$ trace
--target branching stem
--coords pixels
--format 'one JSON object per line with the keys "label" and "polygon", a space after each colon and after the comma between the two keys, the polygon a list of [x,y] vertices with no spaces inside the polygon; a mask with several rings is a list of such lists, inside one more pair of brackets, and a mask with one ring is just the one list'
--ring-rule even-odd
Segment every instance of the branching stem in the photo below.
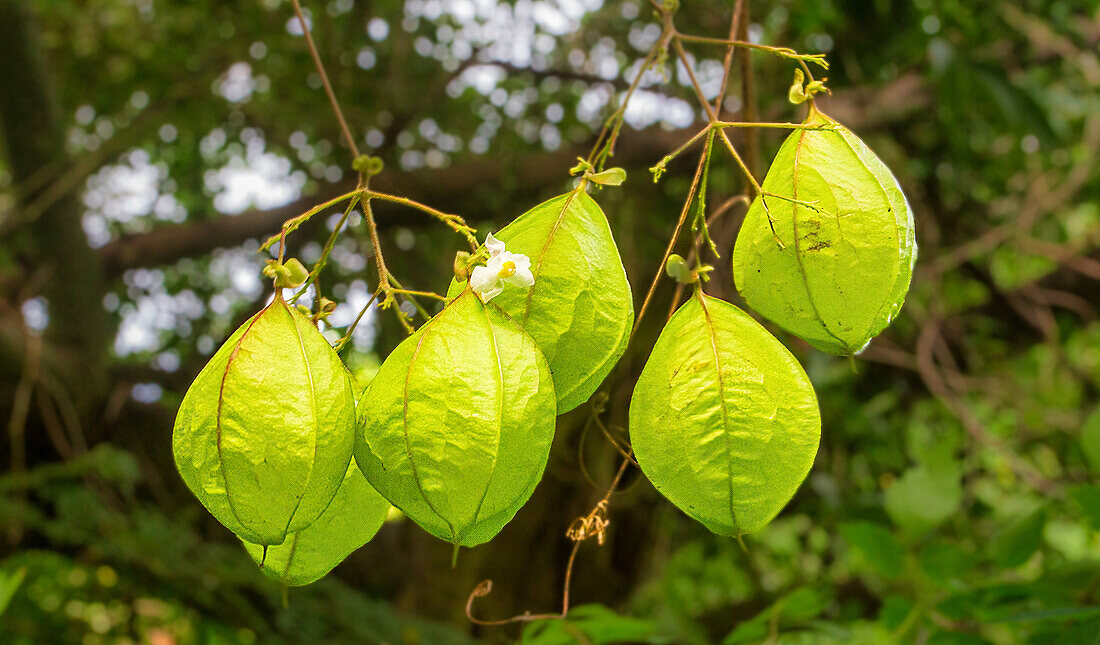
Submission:
{"label": "branching stem", "polygon": [[310,26],[303,13],[299,0],[292,0],[293,7],[301,27],[306,44],[320,78],[334,114],[342,131],[346,143],[354,158],[360,157],[360,153],[342,111],[320,56],[312,39]]}
{"label": "branching stem", "polygon": [[627,106],[633,96],[645,74],[656,61],[661,51],[667,48],[672,33],[666,30],[648,52],[641,66],[624,95],[620,105],[605,122],[587,159],[588,163],[598,172],[602,170],[607,159],[614,155],[614,151],[623,123]]}
{"label": "branching stem", "polygon": [[491,580],[487,579],[478,584],[468,597],[465,610],[467,618],[471,623],[483,626],[498,626],[513,623],[523,623],[539,620],[561,620],[567,616],[570,606],[570,589],[576,557],[582,543],[595,536],[600,544],[604,543],[606,529],[610,523],[606,516],[611,497],[618,488],[629,465],[634,461],[628,455],[621,463],[605,495],[592,509],[587,515],[576,518],[565,535],[574,543],[565,570],[561,612],[555,613],[532,614],[528,612],[505,619],[489,620],[479,619],[473,616],[473,605],[475,600],[491,593],[493,586]]}
{"label": "branching stem", "polygon": [[377,289],[368,301],[360,311],[354,321],[348,328],[344,336],[339,340],[334,348],[338,354],[350,341],[359,323],[371,306],[377,299],[380,293]]}
{"label": "branching stem", "polygon": [[318,280],[320,274],[327,263],[328,258],[335,244],[336,239],[344,227],[360,197],[359,193],[355,194],[350,200],[341,218],[330,234],[323,249],[321,256],[312,268],[306,281],[290,300],[290,304],[295,304],[311,285],[317,284],[315,297],[318,307],[320,307],[321,292]]}
{"label": "branching stem", "polygon": [[[784,58],[797,61],[809,75],[806,63],[813,63],[827,70],[829,66],[825,54],[803,54],[789,48],[764,45],[748,41],[731,39],[724,39],[686,34],[676,30],[675,35],[676,39],[682,42],[738,47],[766,52]],[[808,80],[812,80],[813,76],[808,76]]]}

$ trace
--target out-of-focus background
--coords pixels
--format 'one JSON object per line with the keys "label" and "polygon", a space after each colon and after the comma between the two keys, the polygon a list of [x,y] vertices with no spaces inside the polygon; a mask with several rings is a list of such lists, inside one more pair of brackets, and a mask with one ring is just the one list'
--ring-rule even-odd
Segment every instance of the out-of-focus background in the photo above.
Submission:
{"label": "out-of-focus background", "polygon": [[[1096,305],[1100,290],[1100,16],[1094,1],[771,0],[748,2],[748,40],[829,55],[827,111],[863,137],[897,174],[916,216],[921,257],[902,316],[851,365],[779,333],[805,365],[820,395],[824,436],[815,467],[794,500],[771,526],[738,545],[685,518],[633,470],[612,502],[606,544],[581,547],[573,582],[571,619],[527,627],[473,628],[463,614],[468,593],[488,577],[496,590],[475,605],[482,618],[560,608],[569,523],[600,498],[618,462],[599,432],[582,436],[588,407],[562,417],[545,479],[512,523],[490,544],[463,552],[452,570],[450,547],[399,518],[317,585],[282,593],[182,485],[169,454],[173,416],[188,383],[225,337],[270,296],[256,249],[285,219],[353,186],[348,157],[287,0],[0,0],[0,643],[458,643],[523,639],[532,643],[1096,643],[1100,629],[1100,329]],[[484,234],[570,185],[567,169],[583,153],[661,31],[648,2],[608,0],[307,0],[308,19],[359,146],[387,163],[374,185],[464,216]],[[703,125],[686,75],[669,63],[667,78],[649,73],[629,108],[614,164],[628,169],[626,185],[600,193],[639,302],[652,278],[684,198],[694,161],[682,158],[656,186],[645,171]],[[390,268],[411,288],[444,290],[460,240],[419,213],[376,206]],[[792,62],[756,53],[736,58],[724,115],[731,119],[799,120],[803,111],[787,102]],[[356,226],[335,247],[325,287],[341,304],[330,321],[339,329],[364,305],[374,284],[365,227]],[[666,316],[674,289],[666,282],[611,384],[610,431],[623,428],[631,386]],[[393,316],[383,312],[360,327],[345,359],[366,373],[403,337]],[[726,38],[734,2],[684,2],[675,20],[684,32]],[[714,228],[723,257],[708,291],[737,302],[727,262],[743,209],[738,206]],[[688,48],[705,92],[717,95],[725,48],[699,45]],[[716,156],[709,188],[712,205],[746,191],[734,164]],[[315,261],[335,216],[328,212],[292,239],[291,253]],[[760,177],[784,133],[735,138]]]}

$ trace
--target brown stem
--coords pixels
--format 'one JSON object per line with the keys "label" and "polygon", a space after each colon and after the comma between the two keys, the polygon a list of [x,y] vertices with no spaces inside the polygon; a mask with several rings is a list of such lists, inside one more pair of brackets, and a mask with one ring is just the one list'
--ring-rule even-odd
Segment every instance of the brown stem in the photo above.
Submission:
{"label": "brown stem", "polygon": [[473,250],[477,249],[478,245],[473,234],[475,229],[467,226],[464,219],[458,215],[448,214],[411,199],[370,190],[363,188],[362,193],[368,197],[402,205],[419,210],[436,218],[453,230],[465,237]]}
{"label": "brown stem", "polygon": [[380,289],[374,292],[372,296],[360,311],[355,319],[348,328],[344,336],[335,345],[334,350],[338,353],[349,343],[355,330],[363,317],[370,307],[377,299],[381,291]]}
{"label": "brown stem", "polygon": [[[729,198],[717,207],[712,214],[707,217],[706,224],[708,227],[716,221],[738,203],[744,203],[747,207],[750,203],[749,198],[743,194],[739,194]],[[685,283],[678,283],[674,296],[670,303],[670,307],[666,318],[666,322],[670,319],[677,309],[682,298],[685,287]],[[692,250],[686,261],[689,266],[694,260],[698,251],[698,240],[693,246]]]}
{"label": "brown stem", "polygon": [[473,604],[475,600],[491,593],[493,586],[491,578],[484,580],[475,587],[468,597],[465,608],[467,619],[474,624],[484,626],[498,626],[513,623],[522,623],[545,619],[554,620],[564,619],[567,615],[570,607],[570,590],[574,566],[577,554],[582,543],[592,537],[596,537],[601,545],[604,540],[604,534],[609,523],[605,516],[611,497],[617,489],[627,468],[634,461],[629,457],[623,460],[609,488],[604,496],[586,516],[578,517],[566,533],[567,537],[574,542],[565,570],[561,612],[554,613],[533,614],[529,611],[509,618],[492,620],[479,619],[473,616]]}
{"label": "brown stem", "polygon": [[692,183],[673,234],[668,243],[666,250],[645,297],[628,340],[628,345],[632,341],[649,306],[661,277],[665,270],[665,265],[674,248],[680,233],[687,218],[697,188],[699,184],[706,159],[706,154],[700,156]]}
{"label": "brown stem", "polygon": [[813,78],[806,63],[811,61],[825,69],[829,67],[824,54],[802,54],[790,48],[764,45],[743,40],[723,39],[693,35],[675,31],[676,40],[687,42],[738,47],[771,53],[781,57],[796,61],[811,80]]}
{"label": "brown stem", "polygon": [[716,112],[705,97],[700,84],[696,76],[682,43],[679,38],[675,38],[673,42],[677,55],[684,67],[687,73],[693,89],[699,102],[703,107],[712,123],[718,120]]}
{"label": "brown stem", "polygon": [[[749,50],[745,48],[738,49],[739,57],[740,75],[742,86],[742,122],[754,122],[758,119],[757,106],[755,75]],[[760,170],[759,133],[757,129],[749,128],[744,135],[746,166],[754,176],[759,176]],[[740,32],[741,38],[747,38],[748,25],[750,24],[749,3],[738,1],[741,6]]]}
{"label": "brown stem", "polygon": [[[715,100],[714,109],[717,115],[721,115],[722,105],[724,101],[728,85],[733,55],[737,48],[732,44],[727,48],[727,52],[724,60],[722,82],[718,95]],[[731,41],[737,38],[738,32],[740,31],[744,0],[735,0],[734,6],[731,18],[730,31],[729,37]]]}
{"label": "brown stem", "polygon": [[[626,108],[629,102],[649,67],[655,62],[660,51],[667,46],[672,34],[667,23],[665,30],[647,54],[641,67],[626,92],[618,108],[605,122],[587,159],[590,164],[598,170],[601,170],[605,161],[614,154],[614,148],[620,133],[625,114]],[[605,144],[605,137],[608,137]]]}
{"label": "brown stem", "polygon": [[313,41],[310,29],[301,7],[299,0],[292,0],[293,8],[303,31],[304,38],[313,61],[340,127],[347,145],[355,158],[359,157],[360,153],[349,128],[318,52]]}

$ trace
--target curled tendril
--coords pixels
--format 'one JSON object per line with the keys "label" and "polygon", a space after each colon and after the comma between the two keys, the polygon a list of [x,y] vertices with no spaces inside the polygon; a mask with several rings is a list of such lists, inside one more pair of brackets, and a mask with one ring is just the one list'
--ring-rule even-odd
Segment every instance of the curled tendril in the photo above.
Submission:
{"label": "curled tendril", "polygon": [[604,543],[607,529],[610,523],[606,516],[610,498],[617,489],[628,466],[633,462],[628,458],[623,460],[606,494],[587,515],[576,518],[566,531],[566,537],[574,543],[566,566],[561,612],[554,613],[533,614],[529,611],[509,618],[490,620],[476,618],[473,614],[473,603],[479,598],[487,596],[492,590],[493,584],[491,579],[482,580],[469,594],[466,604],[466,617],[471,623],[483,626],[495,626],[539,620],[561,620],[567,616],[570,606],[570,588],[575,561],[581,545],[594,536],[600,546]]}
{"label": "curled tendril", "polygon": [[576,518],[566,532],[566,537],[575,542],[581,542],[595,536],[599,545],[604,545],[606,531],[610,523],[606,516],[608,500],[604,499],[600,501],[588,515]]}

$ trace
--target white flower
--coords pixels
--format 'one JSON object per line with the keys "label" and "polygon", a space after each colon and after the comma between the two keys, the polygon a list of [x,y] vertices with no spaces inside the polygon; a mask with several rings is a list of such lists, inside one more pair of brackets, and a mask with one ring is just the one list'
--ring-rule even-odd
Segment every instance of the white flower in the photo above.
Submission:
{"label": "white flower", "polygon": [[530,269],[531,261],[526,255],[507,252],[504,242],[497,240],[491,233],[487,235],[485,245],[490,253],[486,266],[478,266],[473,269],[470,280],[470,286],[479,296],[486,303],[503,291],[505,283],[529,289],[534,283],[534,277]]}

